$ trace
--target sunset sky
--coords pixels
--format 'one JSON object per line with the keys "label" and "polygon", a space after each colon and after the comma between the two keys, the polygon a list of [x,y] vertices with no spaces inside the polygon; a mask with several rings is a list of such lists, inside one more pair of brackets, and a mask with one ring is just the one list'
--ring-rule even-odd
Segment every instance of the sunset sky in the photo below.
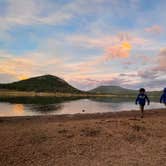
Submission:
{"label": "sunset sky", "polygon": [[87,90],[95,87],[99,85],[118,85],[123,87],[136,89],[142,87],[152,90],[161,89],[166,86],[166,0],[0,0],[0,83],[15,81],[38,75],[50,74],[58,76],[64,79],[74,86],[81,89]]}

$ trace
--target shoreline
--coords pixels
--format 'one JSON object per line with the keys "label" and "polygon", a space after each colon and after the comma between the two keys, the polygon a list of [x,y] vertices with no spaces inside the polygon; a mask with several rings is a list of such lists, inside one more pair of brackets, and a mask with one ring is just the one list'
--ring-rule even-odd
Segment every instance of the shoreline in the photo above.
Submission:
{"label": "shoreline", "polygon": [[[138,110],[128,110],[124,111],[113,112],[95,113],[82,113],[70,114],[66,114],[48,115],[38,115],[20,116],[8,116],[0,117],[0,122],[1,120],[14,121],[23,121],[28,119],[29,120],[48,120],[63,121],[81,120],[85,120],[105,118],[120,118],[135,117],[139,118],[140,114],[140,111]],[[153,115],[155,114],[158,115],[158,114],[166,116],[166,108],[158,108],[156,109],[147,109],[144,111],[145,115],[145,119],[147,114],[148,117]]]}
{"label": "shoreline", "polygon": [[131,166],[136,165],[147,166],[166,165],[166,109],[145,110],[145,117],[141,120],[139,111],[129,111],[91,114],[63,115],[36,116],[32,117],[31,116],[17,117],[0,117],[0,165],[11,166],[11,165],[20,166],[56,166],[54,165],[62,166],[107,166],[125,166],[123,165]]}

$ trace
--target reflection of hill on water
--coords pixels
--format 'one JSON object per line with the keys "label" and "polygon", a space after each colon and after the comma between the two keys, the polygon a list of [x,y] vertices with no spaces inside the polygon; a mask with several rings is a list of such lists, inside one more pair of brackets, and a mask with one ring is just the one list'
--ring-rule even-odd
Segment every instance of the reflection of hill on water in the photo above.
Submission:
{"label": "reflection of hill on water", "polygon": [[63,104],[61,103],[77,100],[81,98],[75,97],[3,97],[5,98],[0,98],[0,101],[3,102],[7,102],[13,104],[25,104],[29,111],[30,110],[34,112],[38,112],[43,114],[46,113],[54,111],[57,111],[55,112],[62,110],[63,106]]}
{"label": "reflection of hill on water", "polygon": [[[108,97],[103,97],[89,98],[91,101],[101,102],[106,103],[114,103],[129,102],[133,102],[134,104],[136,97],[137,96],[133,97],[134,96],[130,97],[132,96],[128,97],[110,97],[112,98]],[[154,102],[158,102],[159,101],[159,97],[157,96],[153,97],[149,96],[150,100]]]}
{"label": "reflection of hill on water", "polygon": [[27,108],[28,106],[30,110],[36,112],[45,113],[55,111],[61,110],[63,107],[63,105],[59,103],[55,104],[36,104],[28,105]]}
{"label": "reflection of hill on water", "polygon": [[133,102],[135,99],[133,97],[127,98],[128,97],[122,98],[123,97],[114,98],[116,97],[110,98],[106,97],[108,98],[105,98],[101,97],[103,98],[97,97],[99,98],[90,98],[90,100],[98,102],[109,103],[113,103],[128,102]]}
{"label": "reflection of hill on water", "polygon": [[7,102],[17,104],[43,104],[47,105],[48,104],[61,103],[63,102],[77,100],[82,98],[76,97],[2,97],[4,98],[0,98],[0,101],[3,102]]}

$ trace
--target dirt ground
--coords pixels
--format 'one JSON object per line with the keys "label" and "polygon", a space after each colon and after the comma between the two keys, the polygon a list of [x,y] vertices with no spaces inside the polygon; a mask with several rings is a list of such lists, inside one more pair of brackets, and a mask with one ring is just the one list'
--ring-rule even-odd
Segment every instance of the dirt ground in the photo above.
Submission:
{"label": "dirt ground", "polygon": [[27,117],[0,118],[0,166],[166,166],[166,110],[151,110],[146,111],[145,118],[141,119],[139,112],[133,111],[117,113],[93,114],[75,115],[49,116]]}

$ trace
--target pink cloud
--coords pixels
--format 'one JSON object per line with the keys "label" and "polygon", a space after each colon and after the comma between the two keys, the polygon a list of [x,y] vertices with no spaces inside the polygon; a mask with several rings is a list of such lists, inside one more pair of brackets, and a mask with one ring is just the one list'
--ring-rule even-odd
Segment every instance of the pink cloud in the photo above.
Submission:
{"label": "pink cloud", "polygon": [[142,70],[140,70],[137,72],[139,77],[143,79],[144,80],[149,80],[147,81],[151,80],[152,82],[156,80],[160,80],[158,79],[162,76],[163,77],[166,71],[166,48],[165,48],[161,50],[158,55],[157,54],[154,62],[157,63],[153,66],[148,66]]}
{"label": "pink cloud", "polygon": [[121,45],[113,46],[106,48],[105,53],[106,54],[102,57],[106,59],[104,60],[109,60],[113,58],[128,58],[130,53],[131,49],[132,46],[127,42],[123,42]]}
{"label": "pink cloud", "polygon": [[153,26],[145,28],[145,32],[157,34],[159,34],[163,32],[163,28],[161,26],[157,25],[153,25]]}
{"label": "pink cloud", "polygon": [[157,57],[158,66],[154,69],[156,70],[165,72],[166,70],[166,48],[165,48],[161,50]]}
{"label": "pink cloud", "polygon": [[119,45],[123,42],[129,42],[131,45],[136,46],[144,46],[149,44],[149,41],[143,38],[137,37],[125,32],[121,32],[116,35],[110,36],[93,36],[95,37],[78,35],[74,36],[70,36],[70,37],[66,39],[71,43],[71,42],[75,45],[85,47],[92,47],[105,49],[112,46]]}
{"label": "pink cloud", "polygon": [[130,55],[131,49],[137,47],[143,48],[147,46],[149,46],[150,41],[146,40],[146,39],[131,35],[130,33],[122,32],[116,35],[110,36],[96,36],[92,37],[88,36],[73,36],[67,39],[75,45],[79,46],[80,47],[87,47],[92,48],[90,47],[97,48],[103,50],[103,54],[100,55],[102,56],[97,57],[90,62],[87,63],[90,65],[95,65],[100,64],[106,61],[108,61],[112,59],[121,58],[128,58]]}
{"label": "pink cloud", "polygon": [[[148,44],[148,41],[142,38],[137,37],[133,36],[128,33],[123,32],[121,33],[116,34],[118,35],[110,36],[100,36],[96,37],[82,36],[74,36],[67,39],[75,45],[77,45],[81,47],[91,47],[98,48],[103,50],[103,54],[93,59],[86,64],[86,66],[94,66],[102,63],[106,61],[110,61],[111,59],[122,58],[128,58],[130,55],[131,49],[136,46],[143,46]],[[80,64],[83,65],[84,67],[84,64]]]}
{"label": "pink cloud", "polygon": [[[19,80],[25,79],[29,77],[34,76],[41,74],[51,73],[55,67],[56,65],[56,69],[59,68],[63,68],[64,63],[59,60],[60,59],[55,58],[52,60],[48,59],[43,52],[30,52],[23,55],[25,56],[19,57],[15,56],[9,53],[0,51],[0,59],[1,57],[0,66],[0,74],[4,74],[12,76],[12,78],[15,78],[14,81]],[[3,80],[1,81],[0,79],[1,83]],[[7,80],[6,78],[5,80]]]}

